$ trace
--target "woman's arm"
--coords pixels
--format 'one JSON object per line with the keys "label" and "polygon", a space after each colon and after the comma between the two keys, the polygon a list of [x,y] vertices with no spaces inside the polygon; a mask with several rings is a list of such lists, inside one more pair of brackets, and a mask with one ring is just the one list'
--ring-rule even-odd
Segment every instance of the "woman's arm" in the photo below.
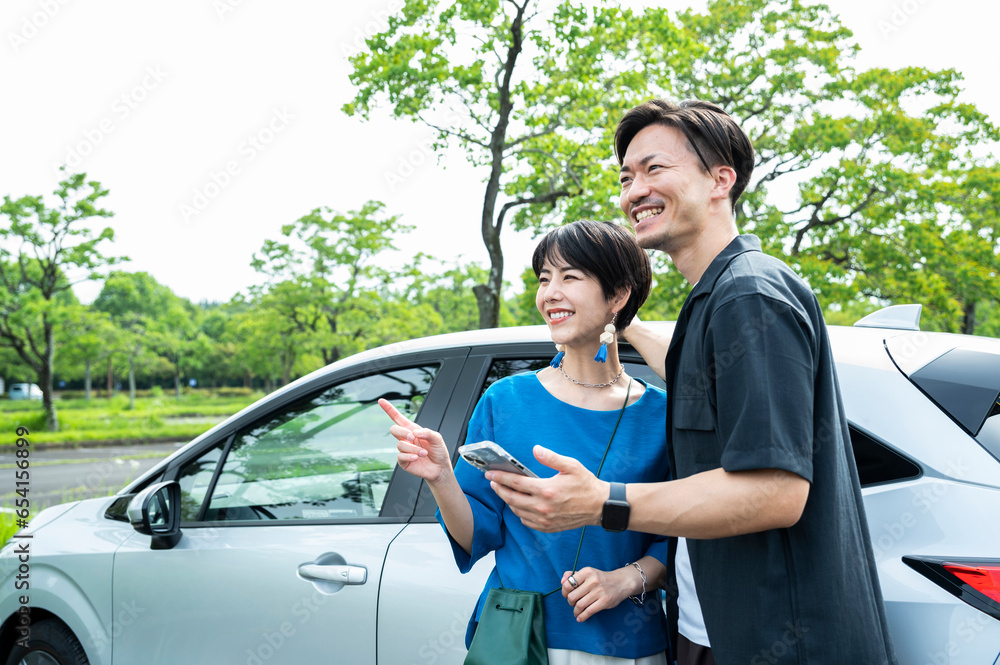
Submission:
{"label": "woman's arm", "polygon": [[[651,556],[644,556],[636,562],[611,571],[605,571],[588,567],[575,572],[565,571],[562,580],[562,593],[574,610],[574,615],[579,623],[585,621],[598,612],[607,609],[613,608],[630,596],[641,597],[645,594],[655,592],[662,584],[665,578],[666,568],[662,562]],[[652,602],[659,602],[654,593]]]}
{"label": "woman's arm", "polygon": [[420,427],[405,417],[388,401],[380,399],[379,404],[395,424],[390,429],[390,434],[397,439],[397,462],[403,470],[426,481],[437,503],[448,532],[467,554],[471,554],[474,529],[473,513],[467,497],[456,479],[447,446],[438,432]]}

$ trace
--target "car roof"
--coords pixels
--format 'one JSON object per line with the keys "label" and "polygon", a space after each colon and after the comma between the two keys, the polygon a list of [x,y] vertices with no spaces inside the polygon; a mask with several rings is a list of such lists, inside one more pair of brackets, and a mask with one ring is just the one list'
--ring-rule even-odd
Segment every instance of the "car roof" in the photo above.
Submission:
{"label": "car roof", "polygon": [[[839,326],[828,326],[827,330],[837,362],[877,367],[883,366],[888,347],[916,342],[920,352],[911,356],[907,366],[898,365],[906,375],[955,348],[972,347],[1000,355],[1000,340],[969,335],[932,332],[911,332],[888,328]],[[551,343],[550,333],[546,325],[533,325],[454,332],[398,342],[361,352],[319,369],[298,381],[315,377],[350,366],[406,353],[430,352],[458,347],[477,347],[531,343]],[[672,332],[675,322],[647,321],[647,325],[664,334]]]}

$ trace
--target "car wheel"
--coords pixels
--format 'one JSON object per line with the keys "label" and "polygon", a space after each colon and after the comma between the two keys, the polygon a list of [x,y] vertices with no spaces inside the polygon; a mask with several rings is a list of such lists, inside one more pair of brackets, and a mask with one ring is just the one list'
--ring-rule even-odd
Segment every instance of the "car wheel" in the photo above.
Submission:
{"label": "car wheel", "polygon": [[16,644],[7,660],[5,665],[89,665],[84,649],[71,630],[58,620],[46,619],[31,625],[27,649]]}

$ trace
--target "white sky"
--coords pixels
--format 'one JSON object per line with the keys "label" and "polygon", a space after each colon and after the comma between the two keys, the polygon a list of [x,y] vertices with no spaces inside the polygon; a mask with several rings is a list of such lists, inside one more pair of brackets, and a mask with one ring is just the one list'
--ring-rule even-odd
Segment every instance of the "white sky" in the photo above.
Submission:
{"label": "white sky", "polygon": [[[105,223],[115,228],[116,240],[110,252],[133,259],[121,269],[148,272],[179,295],[195,301],[224,301],[260,279],[248,264],[265,239],[279,239],[280,228],[321,205],[347,212],[374,198],[417,229],[399,242],[407,252],[421,251],[447,261],[488,263],[479,230],[484,173],[471,168],[457,150],[437,163],[426,147],[431,130],[376,110],[368,123],[341,114],[340,107],[353,96],[345,53],[354,53],[363,36],[382,29],[386,9],[401,6],[401,0],[377,0],[356,3],[246,0],[180,0],[168,3],[133,0],[4,0],[0,12],[0,195],[50,194],[59,179],[58,165],[67,162],[112,190],[103,205],[117,214]],[[994,46],[1000,3],[963,0],[832,0],[829,4],[863,47],[856,66],[955,68],[966,76],[966,99],[1000,122],[999,53]],[[507,279],[516,285],[535,241],[506,227],[502,233]],[[96,296],[99,284],[76,289],[85,303]],[[656,3],[676,10],[691,3],[667,0]]]}

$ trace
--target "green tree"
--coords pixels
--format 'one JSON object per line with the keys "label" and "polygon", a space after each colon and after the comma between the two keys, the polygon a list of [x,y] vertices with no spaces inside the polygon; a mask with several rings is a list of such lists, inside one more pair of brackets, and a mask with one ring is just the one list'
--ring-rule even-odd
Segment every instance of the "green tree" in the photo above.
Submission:
{"label": "green tree", "polygon": [[71,290],[73,284],[100,277],[102,269],[126,258],[105,256],[98,246],[114,237],[113,230],[107,227],[95,235],[87,226],[94,218],[111,217],[114,213],[99,207],[99,200],[109,192],[96,181],[87,181],[85,174],[74,174],[61,181],[54,192],[55,202],[52,206],[40,196],[24,196],[15,200],[5,195],[0,211],[9,223],[0,227],[0,345],[11,347],[35,375],[42,390],[46,428],[54,432],[60,427],[53,399],[53,385],[57,332],[67,320],[66,308],[77,301]]}
{"label": "green tree", "polygon": [[165,328],[162,313],[169,310],[176,297],[166,286],[159,284],[150,274],[143,272],[132,273],[114,270],[107,278],[101,291],[91,306],[97,311],[108,314],[119,330],[117,350],[124,356],[128,367],[129,409],[135,409],[136,373],[139,368],[152,372],[163,368],[154,349]]}
{"label": "green tree", "polygon": [[[275,332],[296,336],[303,351],[315,353],[325,365],[365,348],[365,336],[382,315],[383,291],[401,275],[410,274],[410,269],[391,270],[374,264],[374,258],[384,252],[395,250],[392,240],[394,234],[409,231],[411,227],[399,223],[398,216],[384,216],[382,203],[369,201],[359,210],[340,215],[327,208],[318,208],[281,230],[287,241],[266,240],[259,254],[254,255],[252,267],[269,277],[268,285],[255,290],[258,306],[276,313]],[[286,358],[286,369],[294,365],[294,358]]]}
{"label": "green tree", "polygon": [[[398,300],[411,306],[428,305],[436,314],[441,326],[427,326],[424,334],[436,334],[469,330],[478,327],[479,313],[475,290],[476,285],[482,283],[489,272],[478,264],[454,265],[440,273],[428,271],[427,266],[419,265],[408,288],[397,294],[387,293],[385,298]],[[517,324],[507,301],[501,304],[499,324],[503,326]]]}
{"label": "green tree", "polygon": [[[951,330],[960,319],[968,331],[976,301],[996,293],[995,260],[988,253],[991,235],[984,183],[973,184],[971,171],[991,172],[997,163],[973,159],[973,147],[999,138],[996,130],[974,106],[961,102],[960,76],[951,70],[935,72],[920,68],[855,70],[856,42],[826,5],[805,5],[798,0],[712,0],[704,11],[651,8],[639,13],[599,4],[592,8],[565,0],[549,10],[529,1],[467,0],[441,7],[433,0],[410,0],[385,31],[367,40],[369,51],[352,58],[357,95],[343,110],[366,117],[385,99],[396,116],[423,122],[435,132],[438,147],[452,142],[463,148],[472,163],[489,168],[480,223],[491,258],[490,274],[477,291],[481,326],[496,325],[502,263],[498,237],[507,212],[514,211],[513,226],[541,230],[564,219],[613,218],[618,196],[617,163],[611,158],[612,132],[623,110],[646,97],[698,98],[716,101],[742,124],[758,150],[754,177],[736,212],[741,231],[758,233],[769,251],[782,255],[807,279],[826,306],[850,301],[891,303],[923,295],[931,324]],[[681,275],[660,260],[655,294],[647,307],[657,313],[676,312],[688,290]],[[934,274],[935,251],[940,242],[975,256],[975,268],[945,276]]]}
{"label": "green tree", "polygon": [[179,399],[181,395],[181,378],[185,373],[189,374],[203,366],[203,358],[209,351],[211,343],[208,337],[202,333],[199,323],[203,315],[203,310],[186,299],[177,296],[171,292],[165,309],[158,316],[158,325],[153,342],[153,348],[162,357],[168,361],[173,377],[175,397]]}
{"label": "green tree", "polygon": [[[70,312],[58,349],[59,355],[65,359],[65,365],[80,367],[84,385],[85,400],[91,400],[93,367],[110,360],[116,349],[116,339],[119,332],[107,314],[84,306],[77,306],[76,311]],[[111,393],[109,385],[108,396]]]}
{"label": "green tree", "polygon": [[[559,4],[553,12],[541,10],[533,0],[460,0],[456,2],[408,0],[400,15],[389,18],[386,30],[366,40],[369,50],[352,57],[352,83],[359,87],[355,99],[343,107],[345,112],[368,118],[372,109],[387,99],[395,115],[423,123],[434,132],[436,149],[453,142],[462,148],[473,165],[487,168],[484,202],[478,221],[491,264],[484,282],[475,286],[481,329],[499,325],[503,268],[500,233],[510,213],[516,227],[537,222],[538,216],[550,216],[569,200],[594,193],[595,166],[608,161],[608,144],[601,139],[626,106],[625,96],[631,97],[636,74],[621,66],[631,30],[632,13],[616,7],[585,8],[567,1]],[[595,206],[579,199],[575,209],[593,210]],[[606,196],[595,207],[607,210]]]}

